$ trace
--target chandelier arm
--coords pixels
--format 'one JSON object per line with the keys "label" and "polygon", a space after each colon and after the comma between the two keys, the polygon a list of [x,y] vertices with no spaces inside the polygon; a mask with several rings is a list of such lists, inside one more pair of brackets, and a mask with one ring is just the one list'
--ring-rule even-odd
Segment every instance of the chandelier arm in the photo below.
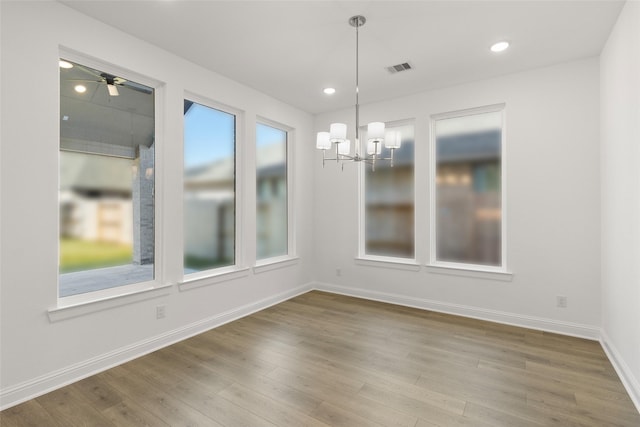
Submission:
{"label": "chandelier arm", "polygon": [[[378,157],[376,154],[375,159],[376,162],[383,160],[392,160],[392,157]],[[364,157],[363,156],[362,160],[370,161],[373,161],[375,156],[371,155],[370,156]]]}
{"label": "chandelier arm", "polygon": [[[374,157],[372,156],[365,157],[357,156],[353,156],[340,154],[338,158],[326,158],[323,160],[329,161],[333,161],[338,160],[341,162],[363,162],[369,164],[374,164]],[[377,163],[381,160],[392,160],[391,157],[384,157],[384,158],[375,156],[375,163]]]}
{"label": "chandelier arm", "polygon": [[350,161],[356,162],[363,161],[364,159],[360,157],[358,158],[354,156],[339,154],[339,157],[335,158],[326,158],[323,160],[330,161],[337,161],[335,160],[342,162],[352,162]]}

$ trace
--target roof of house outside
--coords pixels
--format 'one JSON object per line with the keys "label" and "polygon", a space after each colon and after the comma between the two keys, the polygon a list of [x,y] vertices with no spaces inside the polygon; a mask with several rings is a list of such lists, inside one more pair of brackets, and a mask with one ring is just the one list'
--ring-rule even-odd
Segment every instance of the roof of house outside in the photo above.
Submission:
{"label": "roof of house outside", "polygon": [[499,158],[501,149],[501,131],[497,129],[483,132],[450,135],[437,138],[437,159],[438,163],[443,163],[464,162],[486,160]]}
{"label": "roof of house outside", "polygon": [[[185,184],[192,184],[202,185],[208,183],[218,183],[233,180],[235,170],[234,159],[231,157],[226,157],[210,163],[190,168],[185,171]],[[282,146],[279,144],[269,144],[258,148],[256,154],[256,162],[258,165],[257,176],[263,178],[283,175],[287,163],[282,163]]]}

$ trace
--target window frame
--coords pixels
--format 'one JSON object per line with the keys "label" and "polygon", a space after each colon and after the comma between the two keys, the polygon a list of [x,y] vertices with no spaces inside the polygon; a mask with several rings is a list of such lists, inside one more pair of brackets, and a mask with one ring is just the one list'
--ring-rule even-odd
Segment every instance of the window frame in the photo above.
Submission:
{"label": "window frame", "polygon": [[[182,254],[180,262],[182,274],[182,280],[179,285],[181,290],[198,287],[211,284],[220,283],[224,281],[246,276],[248,270],[244,256],[244,251],[239,248],[244,245],[242,220],[244,211],[243,206],[243,182],[244,171],[241,167],[242,163],[245,121],[244,111],[216,101],[191,91],[184,91],[182,101],[188,100],[209,108],[233,115],[235,119],[234,164],[234,204],[235,212],[234,239],[234,264],[227,266],[213,268],[186,274],[184,272],[184,159],[182,163],[182,183],[181,187],[182,201]],[[181,129],[182,153],[184,157],[185,144],[184,137],[184,112],[181,116],[182,124]]]}
{"label": "window frame", "polygon": [[255,122],[256,138],[254,138],[254,148],[257,154],[257,127],[259,124],[271,127],[286,132],[286,175],[287,207],[287,253],[283,255],[279,255],[260,259],[257,258],[257,202],[258,198],[257,177],[257,156],[254,165],[255,176],[254,179],[256,185],[254,197],[255,231],[254,239],[255,245],[255,249],[254,253],[255,257],[254,272],[258,272],[272,270],[268,266],[275,264],[289,265],[290,261],[297,258],[297,253],[295,243],[295,212],[293,200],[294,188],[294,168],[292,167],[294,155],[293,155],[295,144],[295,128],[261,116],[257,116]]}
{"label": "window frame", "polygon": [[[430,272],[443,273],[447,270],[472,273],[506,274],[510,275],[507,266],[507,185],[506,174],[507,168],[506,119],[506,103],[500,103],[430,115],[429,135],[429,219],[429,261],[426,267],[431,268]],[[500,179],[501,223],[501,246],[500,250],[501,266],[491,266],[476,264],[437,260],[436,199],[436,176],[437,172],[436,143],[436,121],[440,120],[463,117],[486,113],[497,113],[501,113],[501,124],[500,171],[501,175]]]}
{"label": "window frame", "polygon": [[[163,155],[164,139],[164,126],[162,120],[164,114],[165,94],[165,88],[162,82],[153,78],[103,60],[61,46],[58,51],[58,59],[65,59],[81,65],[122,77],[128,80],[134,81],[154,89],[154,214],[154,256],[153,279],[146,281],[112,287],[104,289],[60,297],[60,272],[56,276],[56,306],[48,311],[52,320],[75,314],[68,314],[68,310],[78,311],[78,307],[90,306],[107,301],[118,300],[122,298],[166,288],[165,279],[161,266],[164,262],[165,252],[163,247],[159,225],[164,223],[163,207],[164,199],[164,188],[160,178],[164,170],[164,159]],[[60,196],[58,191],[57,228],[57,240],[56,255],[58,264],[60,257]],[[59,189],[60,183],[60,128],[58,124],[57,174],[56,179]],[[61,115],[60,106],[60,87],[58,78],[58,119]]]}
{"label": "window frame", "polygon": [[[358,245],[356,259],[356,263],[362,265],[398,265],[399,268],[413,270],[418,266],[417,217],[416,213],[418,205],[417,201],[416,160],[416,120],[412,118],[385,122],[385,130],[390,128],[409,125],[413,127],[414,132],[413,184],[413,258],[403,257],[372,255],[366,254],[366,211],[365,168],[371,166],[362,162],[358,168]],[[366,138],[367,126],[360,127],[360,134],[362,139],[360,143],[361,150],[366,150]]]}

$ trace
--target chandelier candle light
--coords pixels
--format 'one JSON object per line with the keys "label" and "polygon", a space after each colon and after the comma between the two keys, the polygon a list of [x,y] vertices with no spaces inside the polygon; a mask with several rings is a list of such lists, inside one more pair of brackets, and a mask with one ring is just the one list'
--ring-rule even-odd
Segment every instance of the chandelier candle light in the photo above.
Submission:
{"label": "chandelier candle light", "polygon": [[[347,126],[343,123],[331,123],[329,132],[317,132],[316,148],[323,151],[323,168],[326,161],[347,162],[363,162],[371,164],[374,171],[377,160],[389,160],[392,168],[394,150],[401,147],[401,136],[399,132],[385,132],[385,124],[381,122],[372,122],[367,125],[367,138],[366,155],[360,156],[359,121],[359,34],[358,29],[366,23],[366,17],[359,15],[349,18],[349,24],[356,28],[356,83],[355,92],[356,96],[355,111],[355,140],[354,155],[350,156],[351,148],[350,141],[347,137]],[[383,143],[390,151],[390,157],[386,158],[380,157]],[[332,149],[332,144],[335,144],[335,158],[326,158],[326,151]]]}

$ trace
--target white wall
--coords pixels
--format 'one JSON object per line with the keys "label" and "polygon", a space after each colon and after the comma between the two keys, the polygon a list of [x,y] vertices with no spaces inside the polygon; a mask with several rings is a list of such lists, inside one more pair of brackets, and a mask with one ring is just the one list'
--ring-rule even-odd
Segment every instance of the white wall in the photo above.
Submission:
{"label": "white wall", "polygon": [[[4,407],[186,336],[305,290],[311,280],[312,194],[302,183],[313,182],[313,171],[306,167],[312,160],[312,145],[307,136],[312,134],[312,117],[307,114],[84,16],[56,2],[1,2],[2,97],[1,164],[1,222],[3,250],[1,254],[1,301],[0,406]],[[158,135],[156,196],[160,214],[156,224],[161,250],[156,259],[161,265],[159,280],[170,286],[141,298],[124,298],[125,304],[99,304],[89,308],[90,313],[53,322],[48,318],[48,310],[57,306],[58,189],[59,105],[58,59],[60,46],[91,56],[163,83],[163,88],[159,89],[162,131]],[[240,243],[245,265],[252,266],[255,259],[255,116],[267,118],[295,129],[293,171],[298,260],[277,269],[249,270],[242,277],[182,291],[176,285],[182,278],[182,132],[183,98],[185,89],[241,111],[239,139],[241,168],[242,239]],[[167,318],[155,320],[155,307],[160,304],[167,305]]]}
{"label": "white wall", "polygon": [[[357,175],[354,165],[346,164],[342,173],[332,164],[322,169],[320,152],[316,152],[316,176],[315,188],[317,277],[324,288],[356,295],[593,338],[599,337],[600,307],[599,100],[599,74],[597,57],[434,91],[361,107],[361,123],[415,118],[416,131],[416,250],[421,269],[392,269],[387,265],[353,261],[357,251]],[[511,281],[499,280],[496,275],[463,276],[434,273],[423,266],[429,258],[428,152],[429,118],[433,114],[493,104],[506,102],[507,215],[508,268],[513,274]],[[354,112],[350,110],[317,116],[315,130],[326,130],[332,121],[350,120],[348,126],[353,130]],[[556,307],[556,295],[568,296],[568,307],[563,309]],[[361,98],[374,88],[361,88]],[[342,276],[335,275],[338,267]]]}
{"label": "white wall", "polygon": [[603,343],[611,358],[615,360],[619,373],[636,404],[640,409],[640,149],[640,2],[628,1],[624,7],[601,55],[601,97],[602,239],[602,319]]}

